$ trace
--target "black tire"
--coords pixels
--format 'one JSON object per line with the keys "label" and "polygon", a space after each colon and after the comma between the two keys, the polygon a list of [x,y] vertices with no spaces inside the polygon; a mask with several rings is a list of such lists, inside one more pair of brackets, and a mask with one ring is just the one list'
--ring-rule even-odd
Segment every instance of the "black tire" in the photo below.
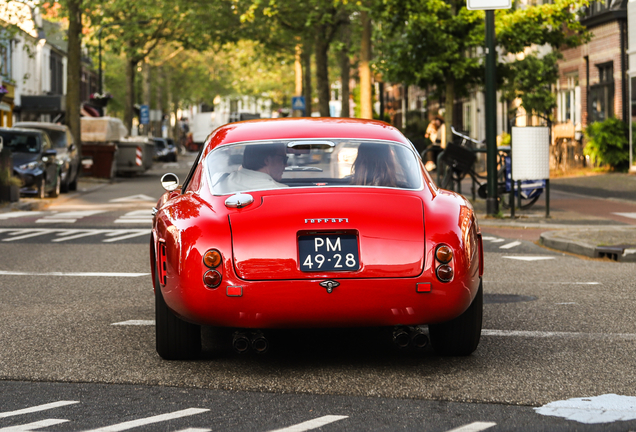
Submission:
{"label": "black tire", "polygon": [[68,186],[68,190],[71,191],[76,191],[77,189],[77,184],[79,175],[79,171],[77,171],[73,180],[69,182]]}
{"label": "black tire", "polygon": [[61,184],[60,191],[62,193],[67,193],[69,192],[70,184],[70,176],[71,174],[70,169],[66,176],[64,182],[63,180]]}
{"label": "black tire", "polygon": [[185,322],[177,317],[167,306],[162,295],[157,273],[156,264],[152,264],[155,266],[155,281],[156,287],[155,294],[156,348],[157,352],[163,359],[170,360],[187,360],[196,358],[200,354],[201,348],[201,330],[200,326]]}
{"label": "black tire", "polygon": [[467,356],[473,353],[476,349],[479,343],[481,333],[483,312],[483,287],[481,282],[476,296],[469,308],[460,316],[448,322],[439,324],[429,325],[429,335],[431,343],[434,349],[438,354],[448,356]]}

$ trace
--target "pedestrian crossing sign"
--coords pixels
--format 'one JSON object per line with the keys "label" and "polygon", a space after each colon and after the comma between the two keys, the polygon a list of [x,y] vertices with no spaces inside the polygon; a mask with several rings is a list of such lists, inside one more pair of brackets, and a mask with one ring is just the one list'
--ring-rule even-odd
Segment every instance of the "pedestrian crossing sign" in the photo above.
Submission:
{"label": "pedestrian crossing sign", "polygon": [[299,110],[304,111],[306,107],[305,104],[305,100],[304,96],[296,96],[292,97],[292,109],[295,110]]}

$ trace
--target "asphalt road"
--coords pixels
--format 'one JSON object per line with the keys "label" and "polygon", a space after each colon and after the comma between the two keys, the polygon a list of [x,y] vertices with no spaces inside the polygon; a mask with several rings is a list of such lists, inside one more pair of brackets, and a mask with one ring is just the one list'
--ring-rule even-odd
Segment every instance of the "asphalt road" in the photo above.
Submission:
{"label": "asphalt road", "polygon": [[[115,222],[133,211],[147,212],[161,192],[158,181],[162,166],[144,176],[112,184],[97,184],[34,215],[0,219],[0,347],[0,431],[53,418],[68,421],[42,426],[42,430],[76,431],[104,427],[190,409],[207,410],[136,426],[140,430],[274,430],[317,419],[331,420],[321,430],[400,430],[445,431],[479,422],[471,430],[636,430],[636,420],[590,424],[537,414],[533,408],[555,401],[612,394],[636,397],[636,323],[633,318],[635,264],[583,259],[550,251],[515,236],[486,235],[484,331],[478,350],[469,358],[438,358],[430,348],[420,352],[403,352],[393,347],[387,330],[280,331],[272,334],[272,349],[265,355],[239,355],[232,352],[228,333],[204,329],[204,353],[199,360],[187,362],[163,362],[154,352],[154,302],[148,262],[148,222]],[[96,210],[103,212],[77,218],[74,222],[50,222],[63,213]],[[77,402],[31,413],[9,415],[5,414],[58,401]],[[185,177],[185,165],[166,167]],[[122,230],[139,230],[139,234],[125,239]],[[34,229],[77,230],[34,233]]]}

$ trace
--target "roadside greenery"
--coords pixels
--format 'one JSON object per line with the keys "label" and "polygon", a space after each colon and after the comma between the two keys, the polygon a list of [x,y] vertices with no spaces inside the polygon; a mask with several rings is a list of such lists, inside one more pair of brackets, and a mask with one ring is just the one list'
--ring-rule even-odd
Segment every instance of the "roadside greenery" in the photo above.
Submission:
{"label": "roadside greenery", "polygon": [[628,168],[629,160],[629,152],[628,127],[626,123],[614,117],[601,122],[596,122],[589,124],[585,130],[585,135],[588,141],[584,149],[584,154],[590,157],[592,161],[595,165],[603,164],[608,166],[613,170],[620,171],[624,171]]}

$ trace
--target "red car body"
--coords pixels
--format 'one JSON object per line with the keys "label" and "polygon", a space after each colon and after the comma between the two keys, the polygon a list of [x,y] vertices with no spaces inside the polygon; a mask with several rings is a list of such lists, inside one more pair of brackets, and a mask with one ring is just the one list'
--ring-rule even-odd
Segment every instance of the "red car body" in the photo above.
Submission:
{"label": "red car body", "polygon": [[[448,323],[464,315],[481,291],[483,256],[480,230],[471,204],[462,196],[436,187],[417,157],[423,185],[418,190],[389,188],[331,187],[304,187],[249,191],[254,202],[241,208],[225,206],[229,194],[213,194],[205,165],[206,156],[221,146],[252,141],[347,138],[396,143],[415,153],[411,143],[395,128],[383,122],[339,118],[335,119],[300,119],[258,120],[229,124],[216,129],[208,138],[183,187],[165,193],[157,204],[151,239],[151,262],[155,292],[171,321],[167,325],[185,326],[188,330],[173,336],[157,316],[158,351],[165,358],[187,358],[198,351],[197,342],[184,342],[202,325],[247,329],[401,326],[405,327]],[[299,256],[298,237],[318,233],[352,234],[358,240],[359,268],[353,271],[302,271]],[[212,289],[204,283],[204,275],[211,269],[204,262],[204,254],[210,250],[220,251],[221,261],[216,269],[222,279],[219,285]],[[443,282],[435,273],[440,264],[435,252],[441,244],[452,250],[452,280]],[[462,350],[439,349],[450,354],[467,355],[476,348],[481,328],[481,302],[473,317],[471,346]],[[437,338],[462,337],[444,327]],[[328,281],[338,285],[327,290]],[[448,342],[437,343],[447,348]]]}

